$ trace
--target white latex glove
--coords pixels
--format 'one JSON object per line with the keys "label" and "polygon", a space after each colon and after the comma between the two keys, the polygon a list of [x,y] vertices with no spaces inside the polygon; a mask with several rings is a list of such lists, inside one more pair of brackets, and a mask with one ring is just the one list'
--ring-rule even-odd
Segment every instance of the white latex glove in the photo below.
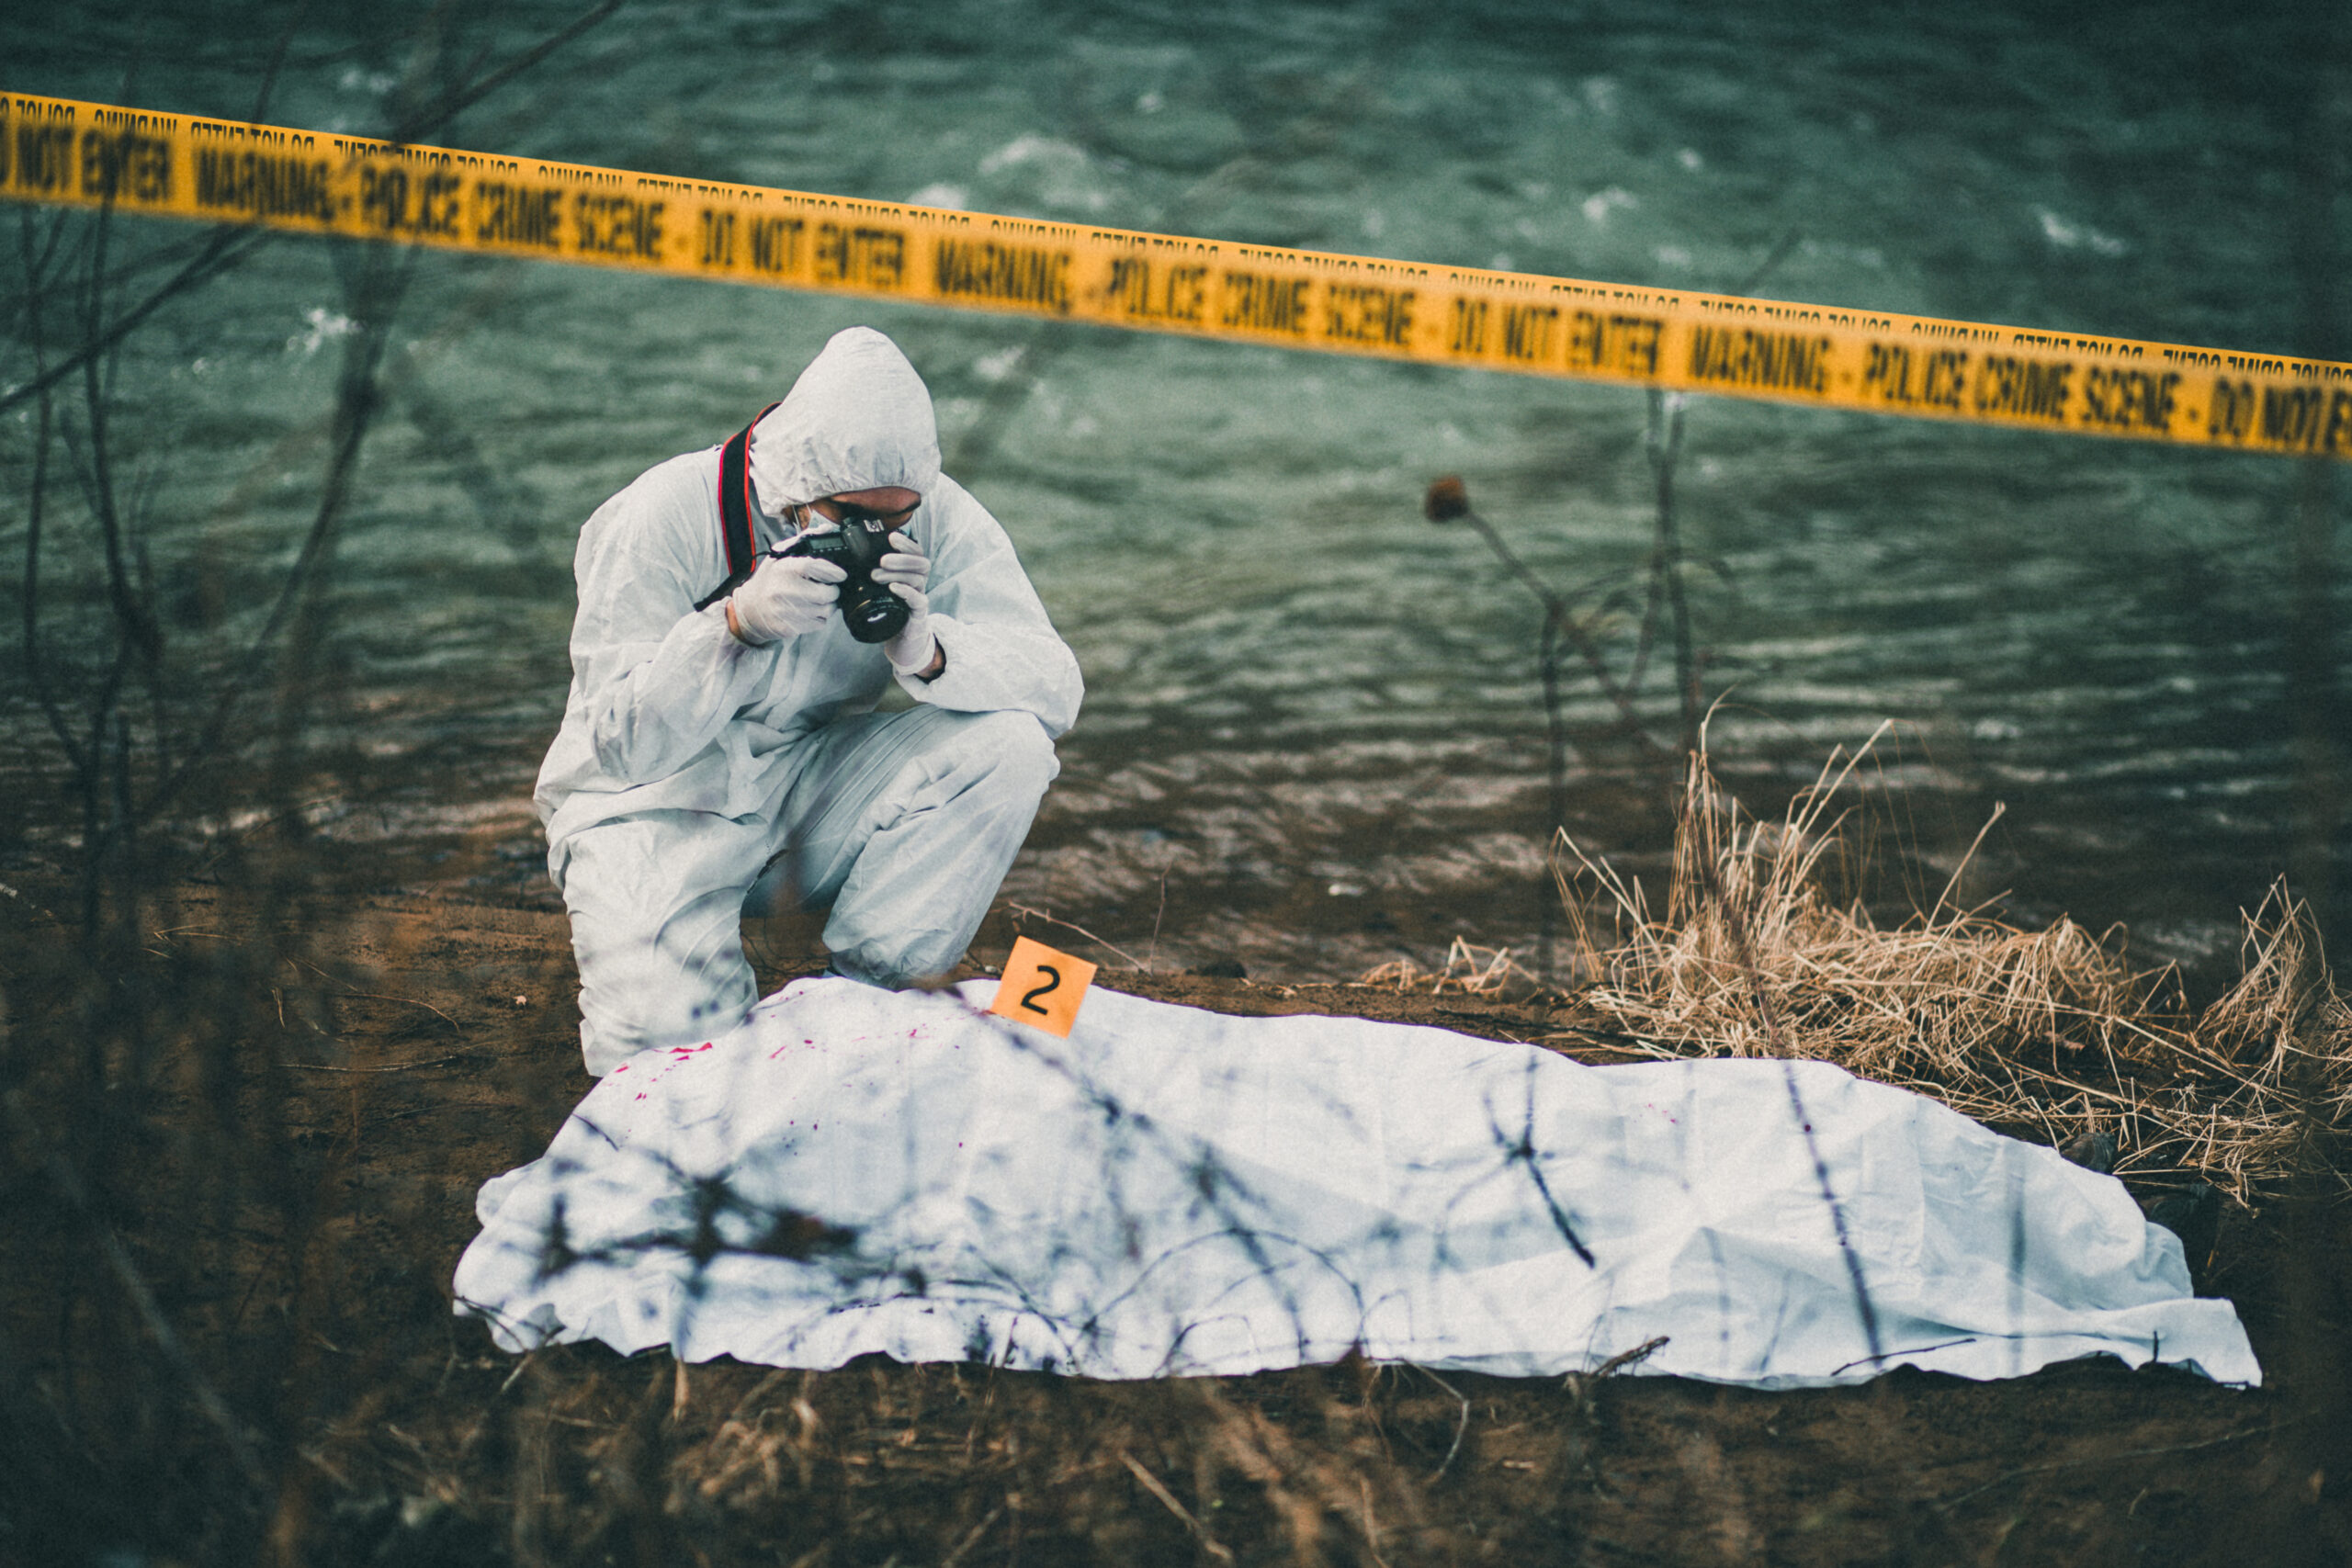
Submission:
{"label": "white latex glove", "polygon": [[885,585],[909,606],[908,621],[899,634],[883,644],[885,655],[896,671],[915,675],[930,667],[939,647],[930,626],[926,586],[931,564],[918,544],[901,531],[888,536],[891,552],[880,558],[871,574],[874,581]]}
{"label": "white latex glove", "polygon": [[763,557],[750,579],[730,596],[730,623],[740,639],[755,647],[820,630],[837,605],[838,585],[847,576],[843,570],[831,561],[802,556]]}

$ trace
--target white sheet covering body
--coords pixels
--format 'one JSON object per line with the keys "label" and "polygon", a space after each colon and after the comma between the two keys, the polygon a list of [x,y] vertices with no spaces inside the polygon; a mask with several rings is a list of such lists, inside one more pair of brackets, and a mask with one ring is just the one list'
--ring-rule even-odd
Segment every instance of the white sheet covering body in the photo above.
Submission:
{"label": "white sheet covering body", "polygon": [[[538,1161],[487,1182],[477,1203],[483,1229],[457,1269],[458,1310],[485,1315],[506,1348],[594,1337],[626,1352],[668,1343],[683,1357],[824,1368],[873,1350],[910,1361],[972,1359],[1104,1377],[1241,1372],[1364,1355],[1516,1376],[1588,1370],[1658,1335],[1668,1338],[1638,1370],[1772,1388],[1858,1382],[1897,1364],[1989,1379],[2098,1351],[2252,1385],[2261,1374],[2229,1303],[2192,1298],[2178,1240],[2148,1223],[2119,1182],[1985,1129],[1931,1100],[1816,1063],[1734,1060],[1589,1067],[1537,1048],[1346,1018],[1234,1018],[1095,989],[1067,1043],[983,1013],[992,982],[934,996],[818,978],[790,985],[709,1045],[642,1053],[600,1083]],[[855,1231],[854,1245],[804,1260],[753,1251],[781,1209]]]}

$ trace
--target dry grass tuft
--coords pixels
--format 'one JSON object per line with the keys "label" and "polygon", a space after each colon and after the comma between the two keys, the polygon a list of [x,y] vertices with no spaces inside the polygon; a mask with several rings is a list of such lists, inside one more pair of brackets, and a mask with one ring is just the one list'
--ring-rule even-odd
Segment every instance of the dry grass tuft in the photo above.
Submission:
{"label": "dry grass tuft", "polygon": [[[1547,1384],[1453,1376],[1360,1359],[1241,1378],[1102,1382],[952,1363],[909,1366],[870,1356],[831,1371],[618,1360],[592,1347],[541,1350],[511,1372],[492,1360],[466,1370],[471,1389],[499,1388],[486,1402],[445,1398],[396,1446],[374,1430],[356,1435],[338,1462],[380,1471],[388,1493],[468,1520],[499,1520],[521,1565],[611,1561],[959,1563],[1019,1562],[1406,1562],[1453,1560],[1452,1535],[1466,1517],[1518,1562],[1575,1534],[1566,1513],[1589,1492],[1602,1418],[1596,1394],[1615,1366],[1581,1379],[1566,1401]],[[381,1517],[351,1533],[336,1561],[359,1561],[371,1540],[400,1534]],[[448,1532],[448,1561],[492,1561],[478,1539]]]}
{"label": "dry grass tuft", "polygon": [[1562,834],[1555,868],[1590,986],[1577,998],[1638,1054],[1662,1057],[1782,1055],[1828,1060],[1860,1075],[1924,1092],[1985,1123],[2056,1143],[2093,1131],[2117,1138],[2119,1173],[2191,1169],[2245,1202],[2309,1172],[2352,1189],[2343,1152],[2352,1123],[2352,1010],[2331,983],[2309,910],[2279,886],[2247,920],[2245,977],[2195,1019],[2183,1010],[2171,968],[2134,972],[2120,949],[2064,919],[2044,931],[2025,931],[1943,898],[1897,929],[1881,929],[1862,908],[1833,907],[1818,877],[1826,857],[1844,852],[1832,800],[1861,758],[1832,762],[1778,824],[1746,818],[1697,758],[1688,776],[1665,918],[1651,915],[1642,890]]}
{"label": "dry grass tuft", "polygon": [[1532,990],[1542,983],[1514,960],[1511,948],[1489,948],[1472,944],[1456,935],[1442,969],[1427,970],[1409,958],[1392,960],[1367,971],[1354,984],[1413,994],[1495,996],[1515,984]]}

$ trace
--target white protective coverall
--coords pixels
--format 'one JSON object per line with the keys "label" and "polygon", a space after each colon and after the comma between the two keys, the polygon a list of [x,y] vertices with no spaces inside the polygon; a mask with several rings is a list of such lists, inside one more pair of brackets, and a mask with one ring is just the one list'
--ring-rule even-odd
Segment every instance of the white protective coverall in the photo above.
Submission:
{"label": "white protective coverall", "polygon": [[[534,800],[549,840],[548,870],[566,898],[582,982],[582,1043],[587,1071],[599,1077],[642,1048],[699,1042],[733,1026],[755,998],[739,925],[747,893],[778,857],[808,907],[832,906],[822,936],[841,973],[893,987],[948,971],[978,929],[1057,767],[1051,742],[1074,722],[1083,689],[1074,657],[1054,630],[1000,523],[940,468],[931,398],[915,370],[884,334],[861,326],[837,333],[752,434],[753,527],[763,548],[791,535],[786,508],[844,492],[904,486],[923,498],[906,528],[930,559],[930,623],[946,663],[933,681],[894,671],[879,646],[856,642],[836,611],[819,631],[751,647],[729,631],[725,601],[692,609],[728,576],[718,502],[718,447],[660,463],[599,507],[582,530],[575,558],[579,606],[570,646],[573,674],[564,722],[541,768]],[[872,711],[894,677],[918,705],[886,715]]]}

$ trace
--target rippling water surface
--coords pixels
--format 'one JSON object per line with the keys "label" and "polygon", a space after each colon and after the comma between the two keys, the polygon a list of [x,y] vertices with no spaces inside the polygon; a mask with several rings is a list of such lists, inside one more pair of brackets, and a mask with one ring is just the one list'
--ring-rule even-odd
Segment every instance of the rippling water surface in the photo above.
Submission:
{"label": "rippling water surface", "polygon": [[[1656,516],[1641,393],[510,263],[420,256],[402,306],[389,402],[339,551],[333,642],[372,777],[345,829],[420,842],[469,822],[510,826],[511,891],[532,893],[530,832],[514,810],[561,707],[572,534],[594,503],[651,462],[737,429],[838,326],[867,320],[898,336],[933,386],[953,469],[1005,521],[1090,683],[1059,782],[1006,892],[1164,965],[1234,953],[1261,974],[1329,979],[1469,939],[1524,947],[1536,930],[1545,790],[1534,606],[1469,536],[1419,520],[1422,487],[1453,471],[1540,572],[1563,588],[1641,569]],[[1785,299],[2272,351],[2297,351],[2299,51],[2287,31],[2184,6],[1996,7],[1575,6],[1023,6],[949,0],[919,6],[681,6],[623,11],[445,131],[448,143],[718,179],[1649,285],[1731,288],[1776,254],[1757,292]],[[2297,473],[2279,462],[1696,400],[1675,474],[1680,527],[1710,566],[1692,581],[1714,758],[1766,806],[1892,720],[1859,798],[1917,852],[1884,863],[1931,898],[1998,802],[2005,811],[1962,882],[2025,917],[2127,920],[2146,954],[2211,961],[2289,856],[2296,770],[2285,681]],[[118,372],[122,462],[137,478],[184,636],[233,634],[283,565],[315,491],[344,310],[334,251],[288,240],[164,313]],[[137,15],[14,6],[0,22],[0,87],[243,116],[284,18],[258,6]],[[404,35],[422,11],[310,19],[288,47],[272,118],[322,129],[380,130],[404,73],[435,67]],[[1660,867],[1668,784],[1582,680],[1570,683],[1572,832],[1639,872]],[[447,48],[514,50],[571,13],[514,6]],[[26,423],[11,415],[0,551],[21,557]],[[1640,699],[1653,734],[1673,738],[1670,659],[1656,656]],[[16,764],[41,756],[12,662]],[[1601,627],[1614,666],[1633,660],[1632,614]],[[125,251],[187,244],[194,231],[148,224]],[[21,379],[28,349],[16,328],[0,381]]]}

